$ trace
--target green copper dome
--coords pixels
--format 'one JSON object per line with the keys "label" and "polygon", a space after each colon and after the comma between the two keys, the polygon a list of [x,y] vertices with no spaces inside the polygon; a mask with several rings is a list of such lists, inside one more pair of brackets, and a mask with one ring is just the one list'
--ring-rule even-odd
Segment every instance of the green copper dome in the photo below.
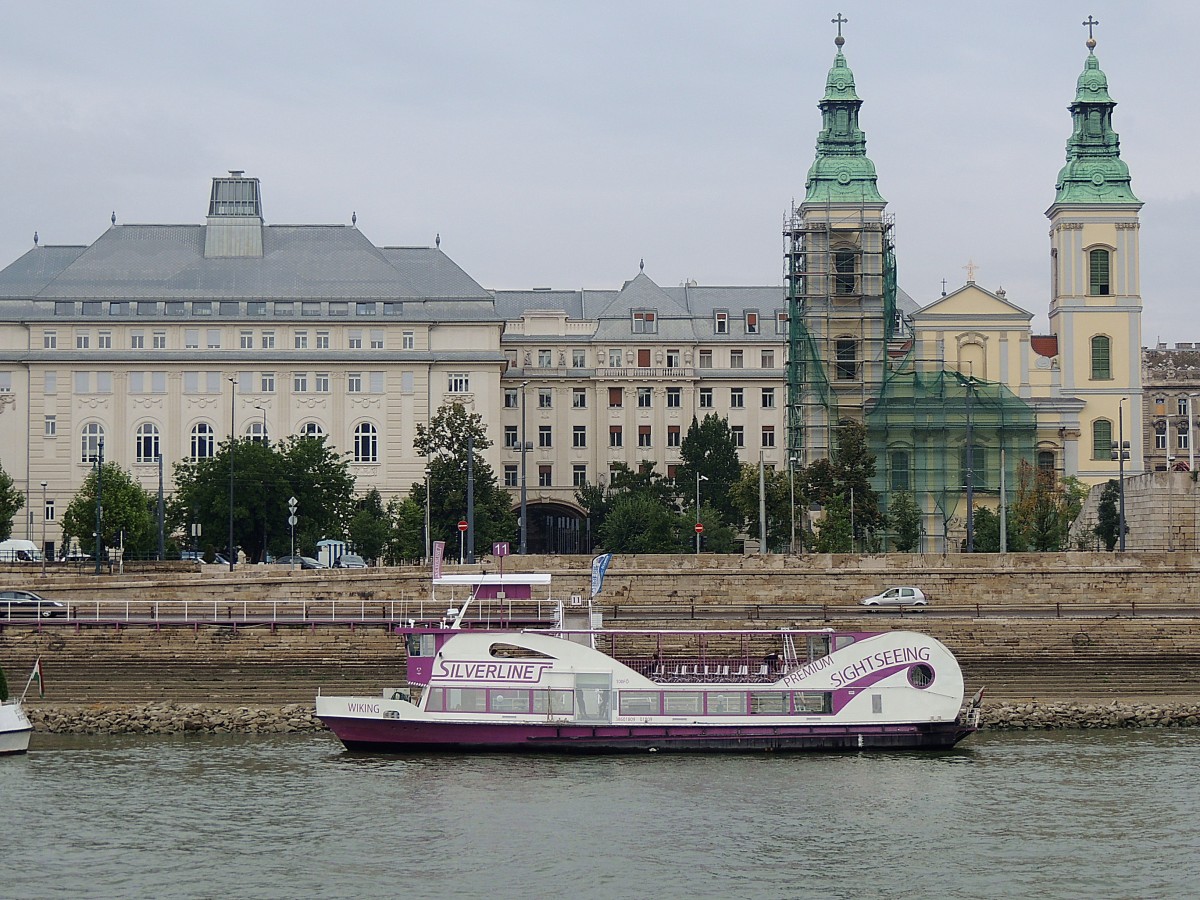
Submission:
{"label": "green copper dome", "polygon": [[1074,128],[1065,148],[1067,161],[1057,177],[1055,203],[1139,203],[1131,188],[1128,166],[1120,157],[1119,137],[1112,127],[1112,111],[1116,104],[1109,95],[1107,80],[1094,53],[1089,53],[1078,81],[1076,98],[1070,107]]}
{"label": "green copper dome", "polygon": [[844,202],[857,203],[862,202],[885,203],[876,185],[876,172],[872,161],[867,157],[865,135],[858,125],[859,109],[862,102],[856,94],[853,74],[842,52],[839,42],[833,65],[828,74],[825,94],[820,104],[823,125],[818,137],[815,160],[809,170],[806,182],[806,203]]}

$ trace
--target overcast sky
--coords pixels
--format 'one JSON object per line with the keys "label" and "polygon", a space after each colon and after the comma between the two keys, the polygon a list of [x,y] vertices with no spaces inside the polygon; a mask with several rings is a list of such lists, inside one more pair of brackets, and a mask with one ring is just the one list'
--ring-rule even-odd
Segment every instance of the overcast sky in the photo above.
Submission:
{"label": "overcast sky", "polygon": [[844,12],[847,57],[864,103],[861,122],[895,226],[900,284],[922,305],[965,282],[965,263],[978,263],[976,281],[1036,314],[1034,329],[1044,330],[1049,293],[1048,209],[1070,129],[1068,108],[1086,55],[1084,18],[1097,17],[1097,52],[1118,106],[1113,119],[1142,209],[1143,343],[1200,339],[1190,265],[1198,201],[1197,40],[1200,36],[1200,3],[1190,0],[1072,3],[1020,0],[991,4],[955,2],[655,2],[227,3],[6,3],[0,35],[0,267],[29,249],[35,229],[47,244],[90,244],[104,231],[114,210],[120,223],[202,223],[212,176],[237,168],[261,179],[267,223],[348,223],[353,211],[364,234],[378,245],[431,245],[439,232],[444,250],[486,288],[619,288],[645,258],[646,273],[660,284],[781,284],[782,221],[812,162],[825,77],[834,56],[832,16]]}

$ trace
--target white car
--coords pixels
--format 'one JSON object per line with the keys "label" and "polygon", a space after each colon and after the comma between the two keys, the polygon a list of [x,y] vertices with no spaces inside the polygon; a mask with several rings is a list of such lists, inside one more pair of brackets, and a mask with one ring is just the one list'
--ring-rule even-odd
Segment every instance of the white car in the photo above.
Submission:
{"label": "white car", "polygon": [[925,606],[928,601],[922,590],[915,587],[904,586],[891,588],[877,595],[860,600],[859,605],[870,607],[883,606]]}

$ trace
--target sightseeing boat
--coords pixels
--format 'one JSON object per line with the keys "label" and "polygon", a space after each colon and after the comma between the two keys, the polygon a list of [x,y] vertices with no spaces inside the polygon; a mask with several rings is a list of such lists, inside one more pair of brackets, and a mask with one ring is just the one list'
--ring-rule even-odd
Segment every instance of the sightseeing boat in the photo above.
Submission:
{"label": "sightseeing boat", "polygon": [[575,596],[571,605],[560,604],[556,625],[547,629],[506,628],[505,622],[517,618],[509,598],[507,616],[467,619],[464,609],[450,608],[444,621],[400,628],[406,640],[408,685],[373,696],[317,696],[316,713],[349,750],[374,752],[479,751],[630,752],[637,751],[949,749],[978,728],[981,692],[965,705],[963,674],[951,651],[934,638],[909,631],[877,632],[821,630],[698,631],[602,629],[592,605]]}

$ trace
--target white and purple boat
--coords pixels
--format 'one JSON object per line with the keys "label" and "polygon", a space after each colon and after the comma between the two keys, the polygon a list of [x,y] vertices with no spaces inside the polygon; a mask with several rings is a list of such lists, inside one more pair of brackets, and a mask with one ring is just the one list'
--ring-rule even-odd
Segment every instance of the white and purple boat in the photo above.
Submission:
{"label": "white and purple boat", "polygon": [[597,629],[588,608],[585,629],[570,631],[568,609],[555,630],[463,628],[460,610],[454,622],[405,628],[409,685],[371,697],[317,696],[316,713],[349,750],[387,753],[532,751],[594,753],[649,751],[787,751],[951,748],[978,728],[981,691],[964,707],[964,677],[952,653],[936,639],[909,631],[873,633],[835,630],[719,631],[634,631]]}

